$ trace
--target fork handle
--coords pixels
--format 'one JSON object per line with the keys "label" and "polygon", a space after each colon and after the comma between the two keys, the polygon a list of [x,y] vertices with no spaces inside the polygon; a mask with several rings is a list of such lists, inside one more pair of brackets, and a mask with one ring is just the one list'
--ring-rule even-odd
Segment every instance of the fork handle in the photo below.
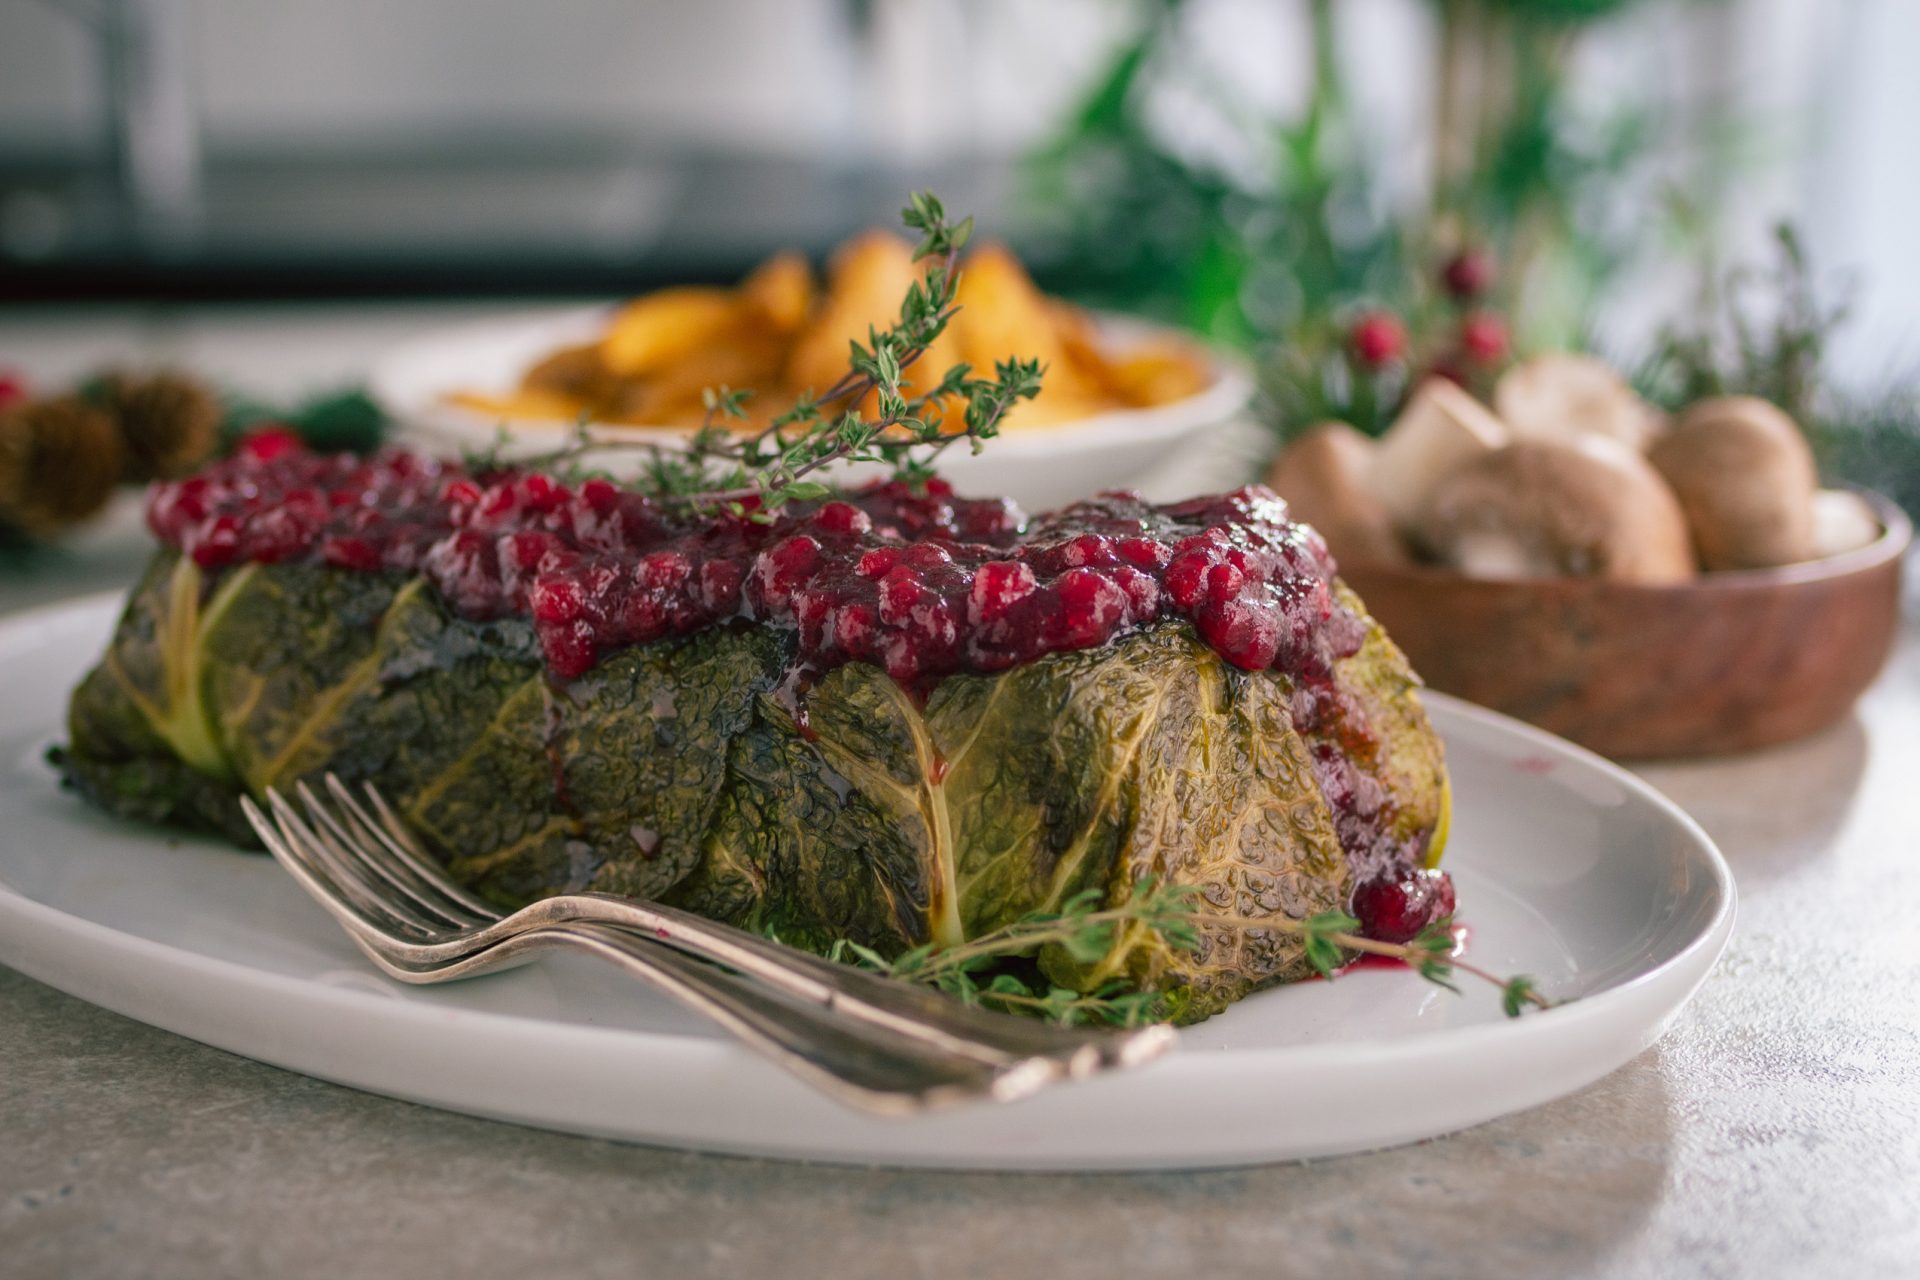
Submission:
{"label": "fork handle", "polygon": [[646,940],[731,968],[801,998],[835,1009],[851,1017],[964,1054],[1002,1062],[1040,1056],[1058,1061],[1071,1078],[1085,1078],[1109,1067],[1137,1065],[1164,1052],[1175,1040],[1173,1029],[1159,1024],[1133,1028],[1071,1028],[968,1006],[937,991],[828,960],[661,904],[597,893],[563,895],[536,901],[501,923],[509,930],[536,920],[551,924],[592,922],[630,930]]}
{"label": "fork handle", "polygon": [[612,963],[723,1027],[740,1041],[798,1077],[865,1111],[908,1113],[976,1099],[1008,1100],[1026,1095],[1063,1075],[1056,1063],[1037,1058],[997,1066],[869,1024],[855,1023],[823,1007],[784,999],[765,988],[614,926],[576,921],[527,929],[453,964],[405,972],[386,960],[381,965],[393,976],[416,982],[437,982],[472,976],[520,963],[542,950],[567,949],[586,953]]}

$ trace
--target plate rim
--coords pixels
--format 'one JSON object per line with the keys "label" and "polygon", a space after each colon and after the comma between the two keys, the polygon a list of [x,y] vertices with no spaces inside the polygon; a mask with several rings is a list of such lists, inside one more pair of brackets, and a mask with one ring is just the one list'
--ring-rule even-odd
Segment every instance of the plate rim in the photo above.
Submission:
{"label": "plate rim", "polygon": [[[1676,803],[1648,783],[1596,753],[1511,717],[1423,687],[1419,697],[1447,715],[1496,732],[1515,733],[1535,747],[1567,756],[1595,769],[1662,812],[1691,837],[1691,850],[1702,855],[1719,900],[1695,936],[1660,964],[1554,1009],[1554,1016],[1561,1020],[1601,1017],[1707,947],[1724,945],[1737,914],[1737,890],[1729,863],[1705,830]],[[276,988],[321,991],[350,998],[355,1005],[390,1006],[389,996],[338,988],[257,968],[118,930],[34,900],[0,877],[0,921],[10,912],[31,917],[45,912],[42,925],[62,921],[118,939],[149,955],[179,958],[250,976]],[[1310,1046],[1237,1048],[1226,1052],[1237,1058],[1285,1056],[1291,1063],[1333,1053],[1344,1059],[1357,1050],[1376,1051],[1368,1056],[1387,1060],[1420,1049],[1470,1047],[1475,1040],[1510,1036],[1540,1020],[1526,1017],[1501,1022],[1435,1029],[1420,1036],[1386,1041],[1357,1040]],[[527,1016],[448,1006],[448,1017],[590,1032],[589,1038],[681,1043],[692,1041],[732,1048],[724,1039],[634,1028],[596,1028]],[[123,600],[122,593],[107,591],[0,617],[0,639],[24,621],[105,610]],[[1195,1062],[1226,1056],[1211,1053],[1203,1055],[1172,1055],[1168,1062]],[[130,831],[150,835],[136,824],[127,824]]]}

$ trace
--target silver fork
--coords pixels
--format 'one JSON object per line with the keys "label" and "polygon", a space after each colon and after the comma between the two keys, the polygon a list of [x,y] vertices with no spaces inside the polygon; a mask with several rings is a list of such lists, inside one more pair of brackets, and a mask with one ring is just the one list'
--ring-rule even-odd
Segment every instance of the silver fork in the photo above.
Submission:
{"label": "silver fork", "polygon": [[678,910],[608,895],[570,895],[544,900],[506,917],[449,880],[370,785],[363,805],[337,778],[328,775],[329,805],[302,783],[298,791],[305,815],[272,789],[266,793],[272,817],[246,801],[248,816],[276,858],[344,925],[355,942],[390,976],[409,983],[448,981],[522,963],[541,950],[567,946],[613,960],[723,1025],[746,1042],[831,1092],[868,1109],[902,1112],[981,1096],[1005,1101],[1047,1085],[1145,1061],[1172,1045],[1172,1030],[1153,1026],[1124,1032],[1069,1029],[970,1008],[935,992],[841,965]]}

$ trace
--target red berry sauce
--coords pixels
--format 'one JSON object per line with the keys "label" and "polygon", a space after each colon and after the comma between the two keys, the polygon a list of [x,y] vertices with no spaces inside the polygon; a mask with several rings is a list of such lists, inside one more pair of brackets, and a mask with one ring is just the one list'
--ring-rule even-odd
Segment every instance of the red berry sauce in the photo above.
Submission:
{"label": "red berry sauce", "polygon": [[274,432],[193,477],[155,487],[148,502],[151,529],[204,567],[304,559],[362,572],[424,573],[456,611],[473,618],[531,618],[555,675],[577,677],[611,650],[738,619],[794,630],[798,665],[815,673],[854,659],[874,662],[905,683],[960,671],[998,671],[1057,651],[1095,647],[1166,617],[1186,617],[1208,643],[1236,666],[1321,682],[1364,638],[1363,624],[1330,593],[1334,567],[1323,542],[1263,487],[1162,507],[1116,492],[1029,521],[1008,501],[959,499],[939,480],[918,493],[895,483],[782,509],[771,522],[688,516],[600,479],[570,487],[538,472],[467,473],[456,465],[395,451],[364,459],[308,453],[289,435]]}
{"label": "red berry sauce", "polygon": [[1130,493],[1108,493],[1029,521],[1010,501],[961,499],[937,479],[918,492],[896,482],[780,509],[768,524],[729,516],[695,517],[598,478],[571,487],[541,473],[508,469],[475,475],[456,464],[392,450],[364,459],[307,452],[290,434],[274,432],[193,476],[152,488],[147,517],[154,534],[210,571],[245,562],[308,562],[354,571],[425,575],[455,612],[474,619],[528,618],[556,679],[575,679],[614,649],[745,621],[792,631],[798,680],[853,660],[873,662],[907,685],[958,672],[995,672],[1059,651],[1097,647],[1162,619],[1181,618],[1236,668],[1279,671],[1294,679],[1294,709],[1359,882],[1417,865],[1418,853],[1385,838],[1390,797],[1353,763],[1378,749],[1361,713],[1332,681],[1334,663],[1359,651],[1367,624],[1333,595],[1334,565],[1318,533],[1288,518],[1286,504],[1263,487],[1159,506]]}

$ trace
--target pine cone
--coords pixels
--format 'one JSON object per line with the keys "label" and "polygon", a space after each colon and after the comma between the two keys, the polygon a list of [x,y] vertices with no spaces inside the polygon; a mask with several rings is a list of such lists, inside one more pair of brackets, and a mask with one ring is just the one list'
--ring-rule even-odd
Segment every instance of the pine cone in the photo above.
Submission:
{"label": "pine cone", "polygon": [[33,536],[46,536],[93,515],[106,506],[125,468],[125,449],[115,420],[77,395],[15,403],[0,411],[0,521]]}
{"label": "pine cone", "polygon": [[110,371],[91,387],[89,397],[117,421],[124,443],[127,478],[138,482],[182,476],[210,457],[217,444],[223,412],[219,399],[202,383],[186,375],[164,372],[148,375]]}

